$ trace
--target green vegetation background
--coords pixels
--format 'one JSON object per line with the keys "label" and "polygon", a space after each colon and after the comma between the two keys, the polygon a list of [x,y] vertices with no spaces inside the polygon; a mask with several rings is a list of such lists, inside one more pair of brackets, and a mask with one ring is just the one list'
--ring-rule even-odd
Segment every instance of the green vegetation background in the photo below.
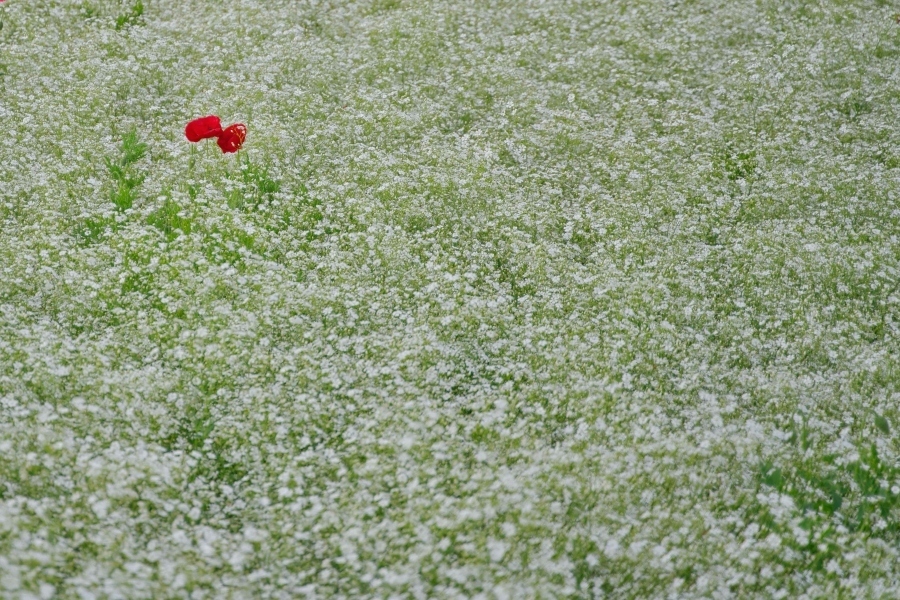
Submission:
{"label": "green vegetation background", "polygon": [[[6,1],[0,13],[0,598],[409,598],[895,597],[900,583],[900,355],[900,151],[898,145],[900,29],[892,2],[832,1],[329,1]],[[183,124],[205,113],[248,124],[248,140],[238,157],[184,141]]]}

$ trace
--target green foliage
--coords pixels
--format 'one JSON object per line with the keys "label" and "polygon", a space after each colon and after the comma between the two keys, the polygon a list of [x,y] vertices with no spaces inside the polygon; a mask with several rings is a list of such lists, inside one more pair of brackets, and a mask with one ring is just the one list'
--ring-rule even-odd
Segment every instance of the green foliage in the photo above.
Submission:
{"label": "green foliage", "polygon": [[131,165],[142,158],[145,154],[147,149],[147,145],[139,141],[137,135],[136,130],[132,129],[125,136],[123,140],[122,150],[123,156],[121,160],[121,164],[126,167]]}
{"label": "green foliage", "polygon": [[144,12],[144,6],[142,0],[137,0],[128,12],[121,14],[116,18],[115,29],[118,31],[123,29],[123,28],[140,24],[142,16]]}
{"label": "green foliage", "polygon": [[752,149],[745,149],[739,150],[735,148],[733,144],[729,143],[714,156],[714,165],[718,173],[723,176],[732,181],[742,180],[749,180],[755,173],[758,165],[756,151]]}
{"label": "green foliage", "polygon": [[100,16],[100,12],[96,5],[86,1],[87,2],[83,2],[80,8],[82,17],[85,19],[89,19],[96,18]]}
{"label": "green foliage", "polygon": [[[111,188],[108,194],[108,198],[119,213],[123,213],[132,207],[136,198],[136,189],[144,182],[146,175],[135,172],[135,164],[145,156],[148,148],[147,144],[140,142],[135,130],[131,130],[124,136],[120,150],[120,156],[115,159],[105,156],[104,161],[108,173],[111,179]],[[119,222],[114,218],[99,216],[93,216],[77,224],[74,233],[80,244],[90,245],[99,242],[111,232],[118,228]]]}
{"label": "green foliage", "polygon": [[[6,507],[0,545],[13,576],[2,578],[6,595],[266,597],[303,588],[323,597],[502,594],[518,597],[875,597],[892,586],[898,573],[896,395],[898,180],[890,65],[900,30],[859,3],[655,3],[427,3],[387,0],[346,3],[243,2],[226,12],[216,2],[166,3],[159,19],[134,0],[77,0],[54,10],[28,2],[3,4],[9,73],[0,84],[8,142],[0,159],[0,441],[0,495]],[[223,156],[214,143],[188,144],[179,132],[186,119],[210,111],[256,123],[250,149]],[[149,149],[120,123],[147,123],[174,147]],[[408,569],[410,554],[421,554],[421,569]],[[123,128],[107,148],[109,127]]]}
{"label": "green foliage", "polygon": [[248,157],[241,160],[239,170],[236,174],[232,174],[230,178],[237,183],[236,188],[230,191],[227,196],[227,204],[234,209],[256,209],[264,203],[271,201],[276,193],[280,191],[281,187],[280,181],[272,177],[268,167],[253,164]]}
{"label": "green foliage", "polygon": [[765,461],[760,466],[760,480],[763,484],[771,487],[779,491],[783,488],[784,482],[781,469],[773,466],[770,461]]}
{"label": "green foliage", "polygon": [[191,232],[192,225],[191,219],[183,215],[183,208],[169,198],[168,197],[164,204],[148,217],[148,223],[159,229],[165,236],[170,241],[182,233],[187,234]]}
{"label": "green foliage", "polygon": [[[781,534],[797,550],[802,552],[809,564],[821,566],[834,555],[837,547],[836,539],[841,529],[854,533],[860,533],[895,543],[900,537],[900,496],[896,491],[900,479],[900,467],[884,460],[880,455],[875,444],[864,444],[860,442],[858,446],[858,459],[847,463],[840,462],[835,455],[825,455],[816,460],[791,464],[785,463],[782,469],[769,460],[760,463],[758,477],[760,491],[773,490],[790,497],[794,504],[795,515],[803,528],[809,531],[808,543],[803,543],[790,535],[790,519],[776,519],[768,508],[753,502],[748,510],[762,527],[762,537],[771,532]],[[887,421],[881,416],[875,418],[875,426],[885,434],[889,432]]]}
{"label": "green foliage", "polygon": [[139,141],[135,130],[131,130],[125,135],[121,148],[121,156],[117,161],[106,157],[105,162],[110,175],[113,180],[114,188],[110,195],[110,199],[119,211],[124,211],[132,207],[135,197],[135,189],[143,183],[146,175],[134,173],[133,165],[146,154],[147,145]]}
{"label": "green foliage", "polygon": [[374,0],[369,11],[373,14],[376,14],[393,10],[400,8],[401,4],[400,0]]}
{"label": "green foliage", "polygon": [[87,219],[80,225],[76,231],[76,235],[81,243],[89,245],[99,241],[108,234],[108,232],[115,228],[115,220],[102,217],[93,217]]}
{"label": "green foliage", "polygon": [[870,113],[873,109],[873,105],[870,98],[864,98],[858,95],[851,95],[838,105],[838,112],[849,121],[855,121],[861,116]]}

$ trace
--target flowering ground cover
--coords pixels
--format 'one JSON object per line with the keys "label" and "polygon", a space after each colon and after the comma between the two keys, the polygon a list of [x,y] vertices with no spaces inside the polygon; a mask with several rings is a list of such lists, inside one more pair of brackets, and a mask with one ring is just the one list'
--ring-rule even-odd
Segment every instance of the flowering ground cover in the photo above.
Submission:
{"label": "flowering ground cover", "polygon": [[[0,598],[890,598],[900,589],[900,217],[900,31],[891,2],[420,0],[178,0],[7,0],[0,13]],[[224,155],[214,140],[187,142],[185,124],[204,114],[247,125],[242,150]]]}

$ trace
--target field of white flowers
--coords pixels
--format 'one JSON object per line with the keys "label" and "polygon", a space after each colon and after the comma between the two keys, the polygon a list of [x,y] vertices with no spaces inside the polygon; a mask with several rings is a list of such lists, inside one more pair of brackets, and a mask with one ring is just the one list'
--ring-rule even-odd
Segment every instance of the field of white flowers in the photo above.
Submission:
{"label": "field of white flowers", "polygon": [[[900,30],[895,1],[841,0],[233,0],[6,0],[0,14],[0,599],[508,598],[896,598],[900,587]],[[243,151],[225,155],[211,142],[187,143],[184,124],[208,113],[249,127]]]}

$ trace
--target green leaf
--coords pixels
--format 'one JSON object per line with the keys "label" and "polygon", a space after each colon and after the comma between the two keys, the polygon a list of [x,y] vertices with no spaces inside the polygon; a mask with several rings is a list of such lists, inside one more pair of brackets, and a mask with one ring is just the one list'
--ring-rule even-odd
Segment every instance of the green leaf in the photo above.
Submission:
{"label": "green leaf", "polygon": [[875,415],[875,424],[877,428],[881,430],[885,434],[890,434],[890,429],[889,424],[886,418],[881,415]]}
{"label": "green leaf", "polygon": [[780,492],[784,484],[784,481],[781,469],[773,466],[770,462],[766,461],[760,467],[761,480],[763,484],[773,487]]}
{"label": "green leaf", "polygon": [[145,154],[148,148],[147,144],[140,142],[138,138],[136,130],[133,129],[127,133],[123,139],[122,150],[123,155],[122,162],[122,166],[128,166],[141,159]]}

